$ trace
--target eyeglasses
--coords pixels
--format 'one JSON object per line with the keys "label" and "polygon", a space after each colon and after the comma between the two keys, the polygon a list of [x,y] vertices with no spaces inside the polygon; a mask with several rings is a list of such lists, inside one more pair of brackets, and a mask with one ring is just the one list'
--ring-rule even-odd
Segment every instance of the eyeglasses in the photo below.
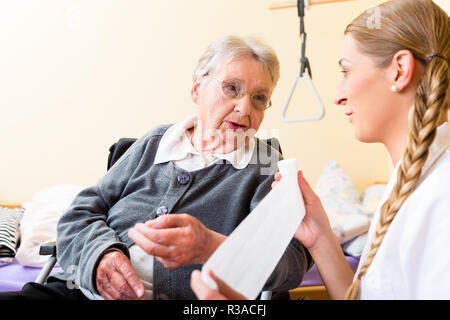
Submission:
{"label": "eyeglasses", "polygon": [[[211,78],[216,80],[216,81],[220,82],[222,91],[225,96],[230,99],[239,99],[243,97],[246,93],[244,89],[244,85],[240,81],[236,79],[226,80],[222,80],[211,76]],[[261,92],[254,92],[250,97],[252,105],[256,110],[262,111],[272,106],[271,101],[267,95]]]}

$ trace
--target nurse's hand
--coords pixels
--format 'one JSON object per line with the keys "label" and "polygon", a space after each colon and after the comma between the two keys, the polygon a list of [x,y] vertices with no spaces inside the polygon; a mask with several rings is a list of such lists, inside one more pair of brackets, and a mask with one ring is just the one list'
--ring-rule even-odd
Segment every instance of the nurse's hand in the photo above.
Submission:
{"label": "nurse's hand", "polygon": [[[304,177],[301,171],[298,171],[298,184],[302,194],[305,206],[306,213],[302,222],[295,233],[295,238],[301,242],[306,248],[311,249],[316,243],[320,236],[324,235],[328,236],[332,230],[326,213],[322,205],[320,200]],[[278,172],[275,176],[275,180],[272,184],[272,188],[276,187],[276,185],[282,178],[281,173]]]}
{"label": "nurse's hand", "polygon": [[201,270],[194,270],[191,275],[191,287],[199,300],[245,300],[246,298],[242,295],[234,290],[230,287],[224,282],[215,276],[209,268],[207,271],[209,276],[215,281],[218,287],[218,292],[212,289],[204,283],[201,277]]}
{"label": "nurse's hand", "polygon": [[146,222],[136,224],[133,228],[129,229],[128,235],[134,242],[148,254],[153,256],[167,268],[171,269],[190,264],[204,264],[221,243],[226,239],[226,237],[205,227],[199,220],[188,214],[167,214]]}

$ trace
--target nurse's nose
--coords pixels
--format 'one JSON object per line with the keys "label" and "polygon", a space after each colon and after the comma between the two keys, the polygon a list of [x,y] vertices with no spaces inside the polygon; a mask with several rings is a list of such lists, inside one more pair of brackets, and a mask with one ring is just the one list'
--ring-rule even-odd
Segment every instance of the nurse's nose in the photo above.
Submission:
{"label": "nurse's nose", "polygon": [[334,101],[334,102],[336,105],[345,106],[347,102],[347,99],[345,95],[342,87],[342,83],[340,83],[336,90]]}

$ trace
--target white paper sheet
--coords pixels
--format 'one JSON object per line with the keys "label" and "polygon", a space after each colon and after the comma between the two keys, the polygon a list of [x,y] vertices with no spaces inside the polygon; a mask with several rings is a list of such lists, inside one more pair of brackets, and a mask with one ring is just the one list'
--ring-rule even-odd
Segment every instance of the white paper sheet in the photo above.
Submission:
{"label": "white paper sheet", "polygon": [[282,179],[242,222],[218,248],[204,265],[202,269],[202,278],[212,289],[217,290],[215,282],[205,272],[206,268],[210,268],[216,276],[223,280],[235,290],[239,292],[249,299],[255,299],[261,291],[267,280],[273,271],[295,233],[305,214],[303,199],[298,184],[296,159],[288,159],[277,162],[282,175]]}

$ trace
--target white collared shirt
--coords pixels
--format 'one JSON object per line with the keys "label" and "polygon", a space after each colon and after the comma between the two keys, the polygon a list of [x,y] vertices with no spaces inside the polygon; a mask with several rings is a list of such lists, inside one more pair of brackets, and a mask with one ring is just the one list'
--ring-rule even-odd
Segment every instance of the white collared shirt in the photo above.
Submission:
{"label": "white collared shirt", "polygon": [[[450,299],[450,201],[450,130],[448,122],[438,127],[435,140],[430,147],[428,159],[422,169],[422,174],[414,192],[408,197],[394,218],[376,255],[366,274],[361,278],[361,299]],[[380,208],[387,199],[396,181],[399,165],[398,163],[388,183],[385,194],[373,219],[369,232],[369,239],[361,257],[360,268],[363,263],[367,254],[380,214]]]}
{"label": "white collared shirt", "polygon": [[255,145],[254,137],[250,137],[248,145],[239,148],[229,153],[223,154],[215,153],[204,156],[199,153],[193,146],[187,134],[187,130],[193,128],[197,119],[197,115],[193,115],[183,121],[175,124],[168,128],[161,139],[155,158],[154,164],[157,164],[172,161],[178,167],[188,171],[193,171],[207,167],[222,160],[225,160],[232,164],[236,169],[242,169],[248,166],[251,159]]}

